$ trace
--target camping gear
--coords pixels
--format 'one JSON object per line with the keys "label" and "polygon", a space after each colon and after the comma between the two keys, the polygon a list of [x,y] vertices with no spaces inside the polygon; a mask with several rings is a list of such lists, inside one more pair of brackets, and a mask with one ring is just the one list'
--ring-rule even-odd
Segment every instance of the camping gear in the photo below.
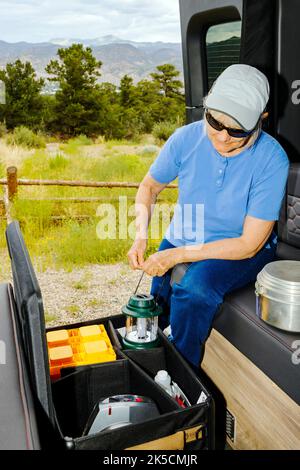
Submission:
{"label": "camping gear", "polygon": [[154,379],[156,383],[157,383],[169,393],[169,395],[173,396],[173,393],[171,385],[171,378],[167,371],[165,370],[159,370],[156,375]]}
{"label": "camping gear", "polygon": [[122,308],[122,312],[126,317],[126,333],[123,342],[126,347],[136,349],[152,348],[158,346],[159,341],[157,336],[158,326],[158,317],[162,314],[162,309],[155,301],[153,295],[141,294],[135,294],[129,298],[129,302]]}
{"label": "camping gear", "polygon": [[47,340],[49,358],[50,372],[51,379],[54,380],[60,377],[61,368],[105,362],[116,360],[116,355],[106,331],[104,325],[94,325],[86,326],[74,329],[63,329],[49,332],[46,334]]}
{"label": "camping gear", "polygon": [[156,405],[152,399],[138,395],[117,395],[100,400],[95,406],[89,418],[85,429],[82,435],[90,435],[102,431],[116,429],[132,424],[138,423],[159,415],[159,412]]}
{"label": "camping gear", "polygon": [[178,385],[174,382],[172,380],[170,376],[166,370],[159,370],[154,378],[155,382],[159,384],[161,387],[165,389],[167,393],[173,397],[182,408],[184,408],[187,406],[191,406],[191,405],[188,399]]}
{"label": "camping gear", "polygon": [[[68,333],[72,330],[89,326],[104,325],[116,355],[115,361],[83,365],[73,365],[61,367],[61,377],[51,383],[42,295],[18,222],[14,221],[8,227],[6,233],[13,274],[14,290],[10,284],[1,288],[3,305],[0,323],[9,340],[7,344],[15,346],[9,349],[9,360],[15,369],[7,368],[6,378],[0,391],[2,405],[11,418],[0,432],[0,448],[5,442],[5,448],[57,449],[82,450],[113,450],[132,449],[197,450],[214,448],[214,407],[212,397],[196,375],[158,328],[157,332],[161,346],[148,349],[125,349],[117,329],[125,328],[126,319],[124,315],[111,316],[86,322],[63,326]],[[90,415],[101,397],[109,397],[118,395],[135,395],[147,397],[155,403],[160,413],[142,421],[113,429],[109,427],[91,435],[83,435]],[[185,384],[185,388],[193,406],[184,409],[153,380],[158,369],[167,369],[181,387]],[[152,373],[148,370],[147,363],[159,368]],[[199,396],[204,393],[206,398],[202,403],[197,403]],[[49,329],[47,333],[62,330],[62,326]],[[138,355],[135,362],[129,352]],[[61,338],[59,333],[54,342],[59,343]],[[21,418],[25,426],[18,427]],[[144,362],[144,352],[149,354]],[[16,439],[19,444],[14,446]]]}

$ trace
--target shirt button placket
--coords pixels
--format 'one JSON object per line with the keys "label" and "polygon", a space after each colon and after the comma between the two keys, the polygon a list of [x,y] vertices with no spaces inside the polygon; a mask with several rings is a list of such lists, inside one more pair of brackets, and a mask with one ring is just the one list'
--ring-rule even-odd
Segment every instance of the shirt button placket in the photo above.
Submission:
{"label": "shirt button placket", "polygon": [[225,169],[227,165],[227,161],[225,159],[224,163],[223,168],[219,168],[218,173],[218,177],[216,181],[216,183],[217,187],[221,187],[223,183],[225,173]]}

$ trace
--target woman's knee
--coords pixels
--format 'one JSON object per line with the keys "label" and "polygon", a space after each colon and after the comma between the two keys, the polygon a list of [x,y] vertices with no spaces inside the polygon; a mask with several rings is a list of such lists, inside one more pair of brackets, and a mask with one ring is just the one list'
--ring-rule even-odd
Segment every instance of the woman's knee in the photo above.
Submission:
{"label": "woman's knee", "polygon": [[182,296],[196,300],[199,302],[204,301],[212,303],[220,303],[223,299],[221,286],[218,286],[210,272],[209,267],[202,261],[198,262],[192,263],[179,283],[173,285],[173,291],[175,296]]}

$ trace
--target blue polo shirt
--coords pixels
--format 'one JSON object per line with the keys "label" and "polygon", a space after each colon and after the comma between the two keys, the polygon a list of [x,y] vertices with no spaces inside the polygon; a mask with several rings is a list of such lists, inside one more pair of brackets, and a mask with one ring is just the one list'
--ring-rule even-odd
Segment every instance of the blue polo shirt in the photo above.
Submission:
{"label": "blue polo shirt", "polygon": [[228,157],[221,156],[215,149],[207,136],[204,121],[199,121],[180,128],[171,136],[150,168],[150,174],[158,183],[169,183],[178,177],[179,194],[173,217],[165,236],[173,245],[178,246],[205,243],[226,238],[234,238],[242,235],[244,220],[247,215],[270,221],[278,220],[288,174],[289,161],[285,152],[279,143],[271,136],[263,131],[253,145],[236,156]]}

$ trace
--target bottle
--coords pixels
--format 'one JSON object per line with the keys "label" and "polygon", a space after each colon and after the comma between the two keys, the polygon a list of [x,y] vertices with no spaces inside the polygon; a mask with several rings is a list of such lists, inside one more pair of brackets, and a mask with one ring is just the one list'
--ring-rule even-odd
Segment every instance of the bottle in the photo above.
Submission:
{"label": "bottle", "polygon": [[173,396],[173,393],[171,385],[171,378],[167,371],[165,370],[159,370],[156,375],[154,379],[155,382],[165,389],[165,390],[169,395]]}

